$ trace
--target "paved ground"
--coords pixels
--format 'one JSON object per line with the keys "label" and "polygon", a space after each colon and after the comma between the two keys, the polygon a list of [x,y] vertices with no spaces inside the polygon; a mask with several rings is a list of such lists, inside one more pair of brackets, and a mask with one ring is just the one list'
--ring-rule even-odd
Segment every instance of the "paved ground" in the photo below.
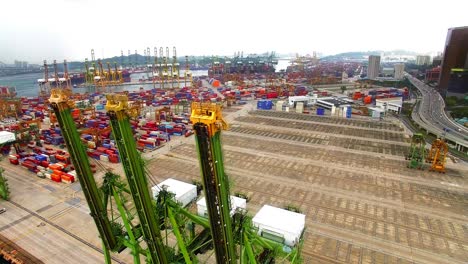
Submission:
{"label": "paved ground", "polygon": [[[307,263],[464,263],[468,257],[468,202],[467,167],[449,164],[446,174],[407,169],[403,156],[410,143],[402,127],[394,122],[380,122],[299,115],[291,113],[253,112],[247,116],[229,110],[229,119],[235,118],[230,130],[223,133],[223,142],[226,171],[233,182],[233,191],[241,191],[253,198],[247,206],[253,215],[264,203],[282,207],[289,204],[299,206],[306,215],[307,230],[303,254]],[[169,154],[158,157],[150,166],[150,183],[155,184],[169,177],[189,182],[200,178],[194,141],[187,141],[175,146]]]}
{"label": "paved ground", "polygon": [[[44,263],[103,263],[104,259],[101,244],[95,224],[89,214],[89,210],[78,182],[70,185],[53,182],[47,179],[40,179],[23,167],[8,164],[7,160],[1,162],[1,166],[5,168],[5,172],[11,192],[11,201],[0,200],[0,207],[4,207],[8,210],[0,216],[0,234],[15,243],[24,250],[33,255]],[[132,263],[129,253],[125,251],[114,258],[114,263]]]}
{"label": "paved ground", "polygon": [[[306,215],[307,229],[303,253],[306,263],[465,263],[468,258],[468,170],[466,165],[449,163],[446,174],[407,169],[403,155],[409,145],[408,138],[401,125],[394,121],[377,122],[363,119],[347,119],[310,116],[288,113],[248,111],[253,109],[253,104],[226,109],[226,118],[232,128],[222,134],[226,170],[233,183],[232,190],[247,193],[251,198],[247,208],[254,215],[264,203],[282,207],[290,204],[298,206]],[[0,215],[0,233],[46,263],[103,263],[100,241],[78,183],[72,185],[58,184],[46,179],[39,179],[21,167],[11,166],[3,161],[12,192],[12,202],[0,201],[0,207],[7,207],[7,213]],[[143,154],[144,158],[149,160],[149,184],[154,185],[170,177],[188,182],[201,179],[193,135],[187,138],[176,137],[166,146],[154,152]],[[120,263],[133,263],[127,251],[114,256]],[[105,164],[119,174],[122,170],[120,166]],[[96,176],[99,182],[100,173]]]}

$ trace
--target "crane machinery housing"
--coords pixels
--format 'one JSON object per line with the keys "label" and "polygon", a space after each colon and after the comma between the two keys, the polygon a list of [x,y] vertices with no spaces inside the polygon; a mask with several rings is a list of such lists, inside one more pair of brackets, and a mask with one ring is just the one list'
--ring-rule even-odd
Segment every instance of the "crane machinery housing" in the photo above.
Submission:
{"label": "crane machinery housing", "polygon": [[405,158],[405,159],[410,161],[407,166],[408,168],[412,168],[423,169],[425,156],[425,142],[424,138],[422,134],[417,133],[412,136],[410,149],[408,154]]}
{"label": "crane machinery housing", "polygon": [[440,173],[444,173],[446,172],[445,167],[446,159],[448,152],[448,147],[446,142],[442,139],[435,139],[431,145],[431,148],[427,154],[426,158],[426,162],[430,163],[431,164],[430,171],[435,171]]}

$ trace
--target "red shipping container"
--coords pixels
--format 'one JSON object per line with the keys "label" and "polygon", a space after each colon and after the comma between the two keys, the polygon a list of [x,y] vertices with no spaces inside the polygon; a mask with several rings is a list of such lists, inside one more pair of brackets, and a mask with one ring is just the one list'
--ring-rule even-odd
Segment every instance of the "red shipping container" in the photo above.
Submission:
{"label": "red shipping container", "polygon": [[76,180],[74,180],[74,176],[69,174],[62,174],[61,177],[62,182],[68,183],[72,183]]}
{"label": "red shipping container", "polygon": [[57,182],[61,182],[61,175],[53,174],[51,174],[51,180]]}
{"label": "red shipping container", "polygon": [[103,152],[103,153],[107,150],[109,150],[107,148],[103,147],[98,147],[95,149],[99,152]]}
{"label": "red shipping container", "polygon": [[41,161],[40,165],[46,168],[49,167],[49,162],[45,161]]}
{"label": "red shipping container", "polygon": [[9,161],[11,164],[18,165],[19,164],[19,160],[17,159],[9,159]]}

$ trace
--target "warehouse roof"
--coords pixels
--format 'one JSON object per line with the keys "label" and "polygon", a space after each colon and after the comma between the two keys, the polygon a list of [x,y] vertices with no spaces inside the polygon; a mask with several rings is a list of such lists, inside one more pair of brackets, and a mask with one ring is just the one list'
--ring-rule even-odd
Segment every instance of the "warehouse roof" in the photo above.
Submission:
{"label": "warehouse roof", "polygon": [[6,131],[0,131],[0,145],[5,143],[14,141],[16,140],[15,135],[16,134]]}

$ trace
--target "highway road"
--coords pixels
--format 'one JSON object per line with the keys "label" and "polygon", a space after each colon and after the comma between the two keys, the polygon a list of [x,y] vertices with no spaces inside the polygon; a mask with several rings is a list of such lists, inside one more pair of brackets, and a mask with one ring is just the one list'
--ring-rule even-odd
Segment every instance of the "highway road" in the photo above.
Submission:
{"label": "highway road", "polygon": [[421,92],[422,96],[419,106],[415,108],[417,116],[416,115],[415,121],[428,130],[440,136],[445,133],[446,139],[468,146],[468,128],[465,127],[457,123],[446,114],[444,101],[441,95],[433,88],[421,81],[406,73],[407,79]]}

